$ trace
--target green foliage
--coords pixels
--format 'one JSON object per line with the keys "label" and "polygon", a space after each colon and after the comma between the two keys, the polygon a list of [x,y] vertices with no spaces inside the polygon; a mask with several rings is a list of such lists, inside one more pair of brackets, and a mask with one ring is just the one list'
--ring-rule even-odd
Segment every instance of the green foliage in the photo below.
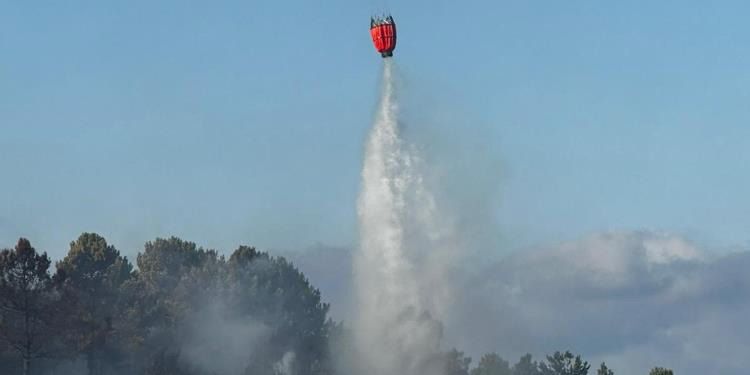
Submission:
{"label": "green foliage", "polygon": [[597,371],[597,375],[614,375],[614,373],[612,370],[608,368],[604,362],[602,362],[599,369]]}
{"label": "green foliage", "polygon": [[[287,351],[295,353],[295,372],[312,374],[325,373],[331,369],[328,352],[328,336],[331,323],[327,319],[329,306],[321,302],[320,292],[312,286],[299,270],[282,257],[274,258],[265,253],[257,252],[254,248],[241,246],[230,255],[227,287],[231,310],[242,316],[251,316],[262,322],[272,330],[270,341],[276,344],[252,353],[256,363],[263,363],[265,358],[281,359]],[[272,364],[266,363],[266,372]]]}
{"label": "green foliage", "polygon": [[471,375],[513,375],[513,371],[511,369],[508,361],[506,361],[496,353],[488,353],[482,356],[476,368],[471,370]]}
{"label": "green foliage", "polygon": [[469,369],[472,358],[464,356],[464,353],[454,348],[450,351],[445,354],[444,375],[469,375]]}
{"label": "green foliage", "polygon": [[[320,293],[293,264],[282,257],[273,257],[250,246],[240,246],[226,259],[213,250],[207,250],[175,237],[147,242],[137,257],[138,270],[100,235],[86,232],[70,245],[69,253],[56,265],[57,272],[51,277],[48,271],[51,261],[45,254],[38,254],[26,239],[20,239],[15,249],[0,251],[0,373],[29,373],[32,359],[46,358],[34,363],[37,373],[58,366],[59,373],[80,373],[82,363],[90,375],[111,374],[173,375],[258,374],[332,375],[336,373],[331,348],[340,356],[352,355],[350,336],[343,324],[328,319],[329,306],[322,302]],[[577,354],[556,352],[541,362],[533,361],[531,354],[524,355],[512,366],[495,352],[483,355],[475,368],[470,368],[471,358],[455,348],[426,359],[430,371],[450,375],[587,375],[590,365]],[[649,375],[674,375],[671,370],[655,367]],[[602,362],[596,375],[615,375]],[[61,350],[60,343],[65,343],[72,351]],[[249,335],[246,340],[235,341],[243,335]],[[331,347],[332,336],[337,342]]]}
{"label": "green foliage", "polygon": [[51,262],[46,253],[39,255],[27,239],[20,238],[14,250],[7,249],[0,251],[0,339],[7,345],[1,354],[7,354],[9,349],[14,350],[22,361],[23,374],[29,374],[32,360],[47,356],[53,341],[48,339],[49,334],[55,331],[54,320],[54,300],[51,277],[48,271]]}
{"label": "green foliage", "polygon": [[551,356],[547,356],[547,363],[543,362],[539,364],[539,368],[542,375],[587,375],[590,365],[581,359],[580,355],[574,356],[571,352],[567,351],[564,353],[557,351]]}
{"label": "green foliage", "polygon": [[674,375],[673,371],[670,369],[659,367],[655,367],[650,371],[649,375]]}
{"label": "green foliage", "polygon": [[229,262],[230,267],[236,269],[249,266],[255,259],[262,255],[266,259],[268,258],[267,254],[260,253],[253,247],[245,246],[241,246],[233,252],[230,257]]}
{"label": "green foliage", "polygon": [[[144,252],[139,255],[136,294],[131,308],[140,319],[139,326],[160,332],[159,336],[143,337],[143,344],[149,352],[166,350],[174,342],[190,341],[192,319],[198,316],[212,320],[204,323],[217,326],[217,336],[222,328],[232,324],[244,326],[260,325],[266,333],[265,339],[269,344],[245,349],[249,365],[244,371],[248,373],[272,373],[278,361],[292,353],[294,360],[291,365],[295,373],[314,374],[331,372],[328,344],[329,330],[332,324],[327,318],[328,305],[321,302],[320,294],[294,266],[283,258],[274,258],[251,247],[242,246],[233,252],[227,262],[213,250],[205,250],[192,243],[174,238],[157,240],[146,244]],[[219,337],[207,340],[205,350],[221,352],[226,347]]]}
{"label": "green foliage", "polygon": [[206,296],[215,293],[220,293],[219,286],[223,272],[223,261],[214,250],[207,250],[197,247],[195,243],[184,241],[175,237],[167,239],[158,239],[146,243],[144,251],[137,256],[138,273],[136,279],[134,307],[139,313],[141,327],[153,327],[172,328],[183,319],[192,306],[200,305]]}
{"label": "green foliage", "polygon": [[532,360],[532,355],[527,353],[527,354],[521,357],[518,362],[513,367],[513,375],[540,375],[539,365],[537,362]]}
{"label": "green foliage", "polygon": [[103,237],[93,233],[83,233],[78,239],[70,244],[70,249],[66,257],[56,265],[58,271],[54,278],[59,283],[65,299],[70,302],[67,307],[68,327],[66,341],[80,353],[85,355],[89,375],[102,374],[104,362],[102,357],[113,352],[119,346],[112,340],[124,339],[126,331],[123,324],[121,289],[133,275],[132,265],[113,246],[109,245]]}

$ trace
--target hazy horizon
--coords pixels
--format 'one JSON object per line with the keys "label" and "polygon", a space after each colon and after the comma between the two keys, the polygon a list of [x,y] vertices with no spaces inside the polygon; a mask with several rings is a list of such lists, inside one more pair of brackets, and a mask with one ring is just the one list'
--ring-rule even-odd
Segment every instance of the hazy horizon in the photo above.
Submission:
{"label": "hazy horizon", "polygon": [[[740,358],[748,347],[742,315],[749,310],[750,282],[741,267],[750,263],[750,126],[746,13],[750,5],[739,2],[708,4],[677,2],[594,3],[582,1],[543,4],[482,1],[381,3],[337,0],[324,4],[262,1],[207,4],[172,2],[0,4],[0,48],[8,53],[0,62],[0,173],[0,248],[11,248],[21,236],[56,261],[64,257],[71,242],[84,232],[97,232],[132,261],[147,241],[175,236],[226,256],[242,244],[291,258],[332,304],[332,317],[346,322],[356,318],[351,255],[362,249],[364,232],[358,224],[357,200],[363,187],[364,146],[377,113],[382,59],[373,49],[367,29],[369,15],[387,8],[398,22],[399,43],[394,53],[399,101],[398,125],[420,166],[419,176],[440,205],[439,220],[450,224],[451,255],[439,261],[426,250],[438,247],[432,237],[410,261],[442,266],[390,281],[422,288],[439,274],[450,287],[450,302],[437,303],[447,344],[474,354],[495,350],[513,362],[523,353],[570,349],[613,365],[617,373],[667,365],[683,375],[717,372],[739,374],[750,362]],[[405,216],[425,208],[413,202]],[[408,239],[393,248],[408,250]]]}

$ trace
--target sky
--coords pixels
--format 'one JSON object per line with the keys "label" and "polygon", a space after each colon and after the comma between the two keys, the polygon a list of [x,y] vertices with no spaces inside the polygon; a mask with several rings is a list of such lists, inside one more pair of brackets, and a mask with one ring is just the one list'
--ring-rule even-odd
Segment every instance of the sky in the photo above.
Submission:
{"label": "sky", "polygon": [[[389,9],[398,22],[399,38],[395,56],[401,83],[402,120],[407,137],[421,148],[459,230],[477,239],[464,249],[494,259],[471,273],[457,272],[457,285],[468,286],[455,306],[472,306],[448,318],[448,340],[474,354],[493,349],[509,355],[571,348],[638,374],[655,365],[672,366],[681,374],[742,373],[748,366],[745,321],[750,282],[744,274],[750,242],[750,106],[750,36],[745,19],[750,7],[746,2],[648,1],[613,2],[369,1],[336,0],[325,2],[294,1],[150,2],[3,2],[0,11],[0,247],[11,247],[21,235],[58,260],[81,232],[98,232],[132,259],[147,240],[175,235],[226,254],[242,243],[291,255],[332,304],[335,318],[348,316],[351,273],[348,258],[357,242],[356,208],[364,139],[373,122],[382,64],[367,33],[369,15]],[[457,336],[449,327],[459,327],[476,336]]]}
{"label": "sky", "polygon": [[174,234],[227,252],[242,242],[273,249],[302,249],[318,244],[351,246],[357,240],[355,207],[364,136],[372,122],[381,63],[366,32],[369,14],[388,8],[400,23],[396,55],[414,128],[432,136],[421,139],[428,149],[431,138],[442,160],[463,157],[461,183],[468,187],[481,182],[503,250],[576,237],[593,231],[642,228],[675,231],[716,247],[747,245],[750,224],[748,124],[748,40],[743,3],[657,2],[598,3],[582,1],[554,2],[437,1],[385,2],[131,2],[120,4],[73,1],[42,4],[5,2],[0,12],[0,85],[0,225],[0,243],[8,247],[21,235],[58,258],[81,231],[98,231],[128,254],[136,253],[147,239]]}

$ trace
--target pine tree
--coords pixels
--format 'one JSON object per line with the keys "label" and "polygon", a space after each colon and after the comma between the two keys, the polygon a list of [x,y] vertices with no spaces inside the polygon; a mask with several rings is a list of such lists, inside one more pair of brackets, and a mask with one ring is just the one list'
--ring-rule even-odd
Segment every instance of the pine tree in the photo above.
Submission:
{"label": "pine tree", "polygon": [[34,359],[50,356],[49,347],[52,342],[54,300],[51,276],[48,271],[51,262],[46,253],[38,254],[27,239],[20,238],[14,250],[8,249],[0,251],[0,337],[19,354],[22,360],[23,375],[28,375],[31,370],[31,364]]}

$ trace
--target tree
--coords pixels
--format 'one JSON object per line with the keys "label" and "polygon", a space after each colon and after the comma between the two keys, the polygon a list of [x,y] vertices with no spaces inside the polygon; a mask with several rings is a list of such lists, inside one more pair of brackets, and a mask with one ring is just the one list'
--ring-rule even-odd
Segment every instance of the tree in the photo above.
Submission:
{"label": "tree", "polygon": [[527,354],[521,357],[518,362],[513,367],[513,375],[538,375],[540,374],[538,362],[532,360],[532,355],[527,353]]}
{"label": "tree", "polygon": [[108,245],[104,238],[94,233],[83,233],[78,239],[70,244],[70,250],[64,259],[57,263],[56,279],[61,285],[65,297],[69,302],[69,330],[66,336],[68,340],[81,354],[85,355],[89,375],[97,375],[102,373],[103,358],[108,352],[112,354],[116,347],[111,341],[120,338],[123,308],[121,297],[121,287],[132,277],[133,269],[127,258],[121,256],[114,246]]}
{"label": "tree", "polygon": [[251,247],[241,246],[231,254],[228,263],[227,297],[231,311],[237,317],[251,317],[271,328],[272,332],[269,338],[270,345],[252,354],[254,366],[269,367],[267,361],[280,361],[287,352],[295,352],[294,372],[308,374],[329,374],[332,363],[329,356],[328,347],[329,332],[333,324],[327,317],[329,305],[321,301],[320,291],[312,286],[303,274],[291,263],[282,257],[272,257]]}
{"label": "tree", "polygon": [[[147,352],[164,352],[169,354],[171,363],[185,367],[184,358],[174,351],[173,342],[199,343],[204,351],[217,353],[217,361],[224,354],[232,354],[231,363],[225,363],[225,367],[237,373],[272,373],[280,361],[285,362],[292,373],[311,375],[332,373],[332,362],[329,355],[328,338],[333,325],[327,318],[328,305],[321,301],[320,292],[312,286],[301,272],[283,258],[271,256],[252,247],[240,246],[227,260],[218,256],[216,251],[199,248],[193,243],[173,237],[168,239],[157,239],[146,244],[145,251],[138,255],[137,297],[133,306],[144,330],[159,333],[146,338],[144,344]],[[227,351],[225,340],[221,339],[230,328],[260,326],[264,334],[251,341],[262,340],[262,344],[233,348],[234,352]],[[196,328],[196,321],[205,322],[213,327],[210,332]],[[242,356],[246,356],[245,369],[236,369]],[[251,332],[239,333],[231,331],[232,338],[242,338]]]}
{"label": "tree", "polygon": [[599,369],[597,371],[597,375],[614,375],[614,373],[612,370],[608,368],[604,362],[602,362]]}
{"label": "tree", "polygon": [[180,362],[178,353],[170,353],[165,350],[160,350],[148,360],[148,364],[143,371],[141,375],[199,375],[199,372],[181,362]]}
{"label": "tree", "polygon": [[0,374],[17,374],[22,373],[22,365],[23,361],[17,351],[13,348],[4,340],[0,338]]}
{"label": "tree", "polygon": [[142,325],[150,327],[171,328],[177,325],[191,307],[204,303],[205,294],[213,294],[219,286],[221,277],[225,273],[223,261],[214,250],[204,250],[193,243],[172,236],[168,239],[158,238],[145,244],[144,251],[136,256],[139,270],[137,280],[139,296],[137,303],[141,313]]}
{"label": "tree", "polygon": [[0,337],[19,354],[22,360],[23,375],[29,375],[33,359],[41,358],[49,355],[48,349],[51,342],[51,330],[53,315],[54,302],[51,276],[48,271],[51,262],[46,253],[38,254],[27,239],[20,238],[14,250],[7,249],[0,251]]}
{"label": "tree", "polygon": [[547,356],[547,363],[540,363],[539,367],[543,375],[587,375],[590,365],[581,359],[580,355],[574,356],[571,352],[567,351],[564,353],[557,351],[551,356]]}
{"label": "tree", "polygon": [[482,356],[476,368],[472,369],[471,375],[511,375],[513,374],[508,361],[506,361],[496,353],[488,353]]}
{"label": "tree", "polygon": [[469,367],[471,362],[471,358],[464,356],[464,353],[454,348],[450,351],[445,354],[445,360],[444,375],[469,375]]}
{"label": "tree", "polygon": [[655,367],[650,371],[649,375],[674,375],[673,371],[670,369],[659,367]]}
{"label": "tree", "polygon": [[[184,343],[190,339],[191,326],[197,323],[188,321],[191,315],[202,314],[212,317],[205,324],[219,325],[226,317],[223,313],[223,281],[226,277],[226,267],[223,257],[219,257],[216,251],[200,248],[194,243],[175,237],[166,239],[158,238],[145,244],[144,251],[138,254],[137,261],[139,271],[134,283],[133,300],[130,304],[133,318],[138,321],[139,331],[150,333],[142,337],[141,353],[137,354],[141,363],[146,363],[146,373],[161,373],[167,365],[172,369],[164,374],[180,373],[175,368],[185,369],[189,367],[174,343]],[[213,345],[218,353],[226,343],[219,340],[204,340],[207,345]],[[207,312],[213,308],[221,311],[211,315]],[[154,358],[153,353],[162,353]]]}

